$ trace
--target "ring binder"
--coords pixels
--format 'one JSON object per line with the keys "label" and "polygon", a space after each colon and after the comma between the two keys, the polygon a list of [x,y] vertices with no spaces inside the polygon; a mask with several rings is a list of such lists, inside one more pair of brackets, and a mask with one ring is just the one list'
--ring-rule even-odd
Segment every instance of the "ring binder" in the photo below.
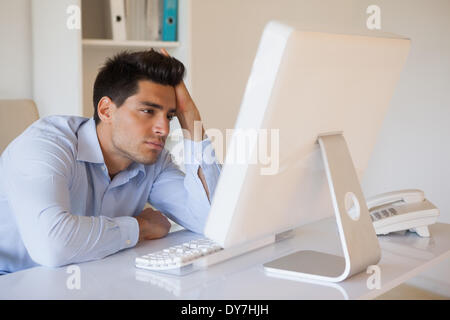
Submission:
{"label": "ring binder", "polygon": [[177,41],[177,18],[178,4],[178,0],[164,0],[163,16],[162,39],[164,41]]}
{"label": "ring binder", "polygon": [[106,11],[107,17],[107,22],[108,20],[106,31],[109,38],[120,41],[122,40],[126,40],[127,36],[126,35],[126,26],[125,9],[124,0],[109,0],[107,2],[109,7]]}

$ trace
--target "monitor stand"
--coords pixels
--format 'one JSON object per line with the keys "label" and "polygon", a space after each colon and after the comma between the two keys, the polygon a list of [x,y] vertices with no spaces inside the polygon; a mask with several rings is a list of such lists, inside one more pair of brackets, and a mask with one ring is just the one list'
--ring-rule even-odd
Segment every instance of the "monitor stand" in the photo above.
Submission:
{"label": "monitor stand", "polygon": [[319,135],[318,140],[323,158],[326,173],[335,214],[344,255],[343,257],[316,251],[299,251],[264,264],[265,270],[269,273],[274,273],[316,280],[335,282],[340,282],[353,275],[366,270],[368,266],[377,264],[382,256],[378,240],[370,217],[365,198],[362,192],[358,177],[348,148],[342,133]]}

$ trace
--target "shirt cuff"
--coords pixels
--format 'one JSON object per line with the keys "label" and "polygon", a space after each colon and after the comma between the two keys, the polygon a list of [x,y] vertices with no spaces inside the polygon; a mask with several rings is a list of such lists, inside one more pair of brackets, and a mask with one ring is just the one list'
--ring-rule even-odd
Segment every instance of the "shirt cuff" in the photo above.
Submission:
{"label": "shirt cuff", "polygon": [[139,235],[139,226],[136,218],[132,217],[118,217],[114,219],[119,227],[121,235],[120,250],[133,247],[137,244]]}

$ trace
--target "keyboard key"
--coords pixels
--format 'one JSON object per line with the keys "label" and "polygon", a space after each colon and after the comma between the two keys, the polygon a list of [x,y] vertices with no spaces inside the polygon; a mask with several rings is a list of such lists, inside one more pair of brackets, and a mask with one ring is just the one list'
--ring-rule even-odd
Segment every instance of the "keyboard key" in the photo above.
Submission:
{"label": "keyboard key", "polygon": [[162,250],[144,255],[135,259],[135,263],[137,267],[141,267],[152,270],[176,269],[191,263],[195,260],[216,252],[222,248],[212,240],[204,238],[205,239],[198,239],[183,243],[183,244],[166,248]]}

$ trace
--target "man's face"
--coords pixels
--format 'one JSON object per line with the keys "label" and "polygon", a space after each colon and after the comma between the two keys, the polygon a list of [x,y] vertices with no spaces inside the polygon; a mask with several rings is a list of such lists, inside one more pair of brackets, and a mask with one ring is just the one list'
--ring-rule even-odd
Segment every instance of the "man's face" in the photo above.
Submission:
{"label": "man's face", "polygon": [[112,120],[112,144],[117,154],[136,162],[148,165],[156,162],[163,148],[170,129],[169,121],[175,116],[176,106],[176,100],[175,91],[172,86],[158,84],[148,81],[138,81],[138,91],[135,95],[129,96],[120,107],[116,108]]}

